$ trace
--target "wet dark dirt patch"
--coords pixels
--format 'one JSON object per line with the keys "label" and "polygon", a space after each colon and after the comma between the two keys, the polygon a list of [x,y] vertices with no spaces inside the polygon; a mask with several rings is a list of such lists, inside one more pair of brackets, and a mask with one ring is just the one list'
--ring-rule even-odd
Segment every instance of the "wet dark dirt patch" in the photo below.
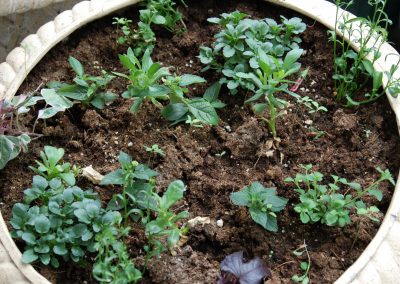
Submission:
{"label": "wet dark dirt patch", "polygon": [[[256,119],[248,107],[242,107],[247,94],[241,92],[233,98],[223,88],[221,98],[228,106],[219,112],[221,120],[219,127],[191,128],[185,124],[172,127],[160,117],[158,110],[152,104],[145,104],[137,114],[129,113],[131,102],[120,99],[103,111],[88,110],[76,106],[70,111],[37,128],[45,137],[32,143],[29,152],[9,164],[0,176],[0,188],[3,216],[9,221],[12,204],[22,200],[23,190],[30,185],[33,174],[28,168],[38,156],[44,145],[63,147],[66,151],[66,160],[83,167],[91,165],[104,174],[118,167],[117,158],[119,151],[126,151],[141,163],[148,163],[150,158],[143,147],[157,144],[165,151],[166,156],[151,163],[160,174],[157,179],[159,192],[164,191],[168,183],[176,179],[183,179],[188,189],[180,208],[190,211],[190,217],[207,216],[211,218],[211,224],[190,229],[188,241],[175,256],[167,255],[151,262],[143,283],[213,283],[218,273],[219,263],[226,255],[242,249],[249,258],[259,256],[272,268],[276,283],[290,283],[292,275],[299,273],[299,261],[305,259],[294,256],[292,251],[306,242],[309,247],[312,264],[311,280],[316,283],[330,283],[337,279],[358,257],[377,232],[379,225],[353,215],[353,224],[344,229],[302,224],[292,207],[298,200],[289,184],[284,183],[285,177],[294,176],[300,169],[300,164],[313,164],[315,169],[327,175],[334,174],[367,185],[378,176],[375,167],[388,168],[397,176],[399,161],[399,142],[395,118],[386,99],[358,109],[350,110],[344,109],[333,100],[332,63],[332,46],[329,42],[325,28],[311,20],[293,12],[258,1],[187,1],[191,9],[181,8],[185,15],[188,32],[178,36],[157,29],[157,45],[152,58],[168,66],[174,66],[174,72],[179,74],[190,73],[204,76],[209,83],[192,90],[192,96],[201,95],[208,86],[218,78],[215,73],[199,71],[204,67],[196,57],[202,44],[210,45],[217,30],[214,25],[207,23],[206,18],[238,9],[257,18],[269,17],[279,20],[279,15],[300,17],[308,24],[301,46],[308,52],[301,59],[304,68],[309,67],[309,76],[298,93],[312,98],[328,108],[328,113],[309,114],[307,109],[292,102],[285,115],[278,121],[278,134],[281,140],[276,149],[271,148],[271,137],[265,124]],[[79,30],[48,53],[26,79],[18,93],[33,91],[39,84],[53,80],[70,81],[74,76],[67,63],[67,56],[71,55],[82,61],[88,74],[100,74],[100,70],[125,72],[118,61],[118,54],[126,52],[126,47],[116,45],[117,34],[111,16],[92,23]],[[279,194],[289,199],[288,205],[278,218],[279,233],[272,233],[264,230],[253,222],[246,211],[230,204],[229,195],[254,181],[258,181],[268,186],[277,188]],[[95,283],[91,276],[90,265],[80,268],[66,264],[57,271],[40,266],[35,267],[53,283]],[[134,229],[129,244],[130,252],[140,265],[144,242],[143,231]],[[106,204],[113,193],[110,189],[92,185],[81,179],[79,185],[95,188]],[[384,184],[384,199],[378,206],[384,213],[389,204],[393,187]],[[126,81],[117,78],[111,85],[112,90],[120,95],[126,87]],[[119,13],[127,17],[137,19],[137,7]],[[326,132],[321,138],[315,139],[315,132],[311,127]],[[218,219],[223,219],[223,227],[215,226]]]}

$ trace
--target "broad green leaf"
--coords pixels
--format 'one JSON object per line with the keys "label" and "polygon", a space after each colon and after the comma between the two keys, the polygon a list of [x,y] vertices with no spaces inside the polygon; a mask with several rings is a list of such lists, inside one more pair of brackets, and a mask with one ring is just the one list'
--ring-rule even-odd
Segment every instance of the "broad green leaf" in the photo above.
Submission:
{"label": "broad green leaf", "polygon": [[84,74],[84,68],[80,62],[75,58],[71,56],[70,56],[68,60],[70,64],[73,69],[77,74],[78,76],[82,77]]}
{"label": "broad green leaf", "polygon": [[72,107],[73,105],[73,103],[69,100],[63,96],[59,94],[53,89],[42,89],[41,92],[41,94],[44,99],[48,105],[55,107],[61,107],[66,109]]}
{"label": "broad green leaf", "polygon": [[120,164],[125,167],[131,164],[132,160],[131,156],[130,156],[126,153],[122,151],[120,151],[118,159]]}
{"label": "broad green leaf", "polygon": [[194,116],[195,117],[204,123],[211,125],[218,125],[219,118],[215,110],[212,106],[207,100],[203,99],[195,99],[197,100],[192,100],[188,102],[187,107],[188,105],[189,110]]}
{"label": "broad green leaf", "polygon": [[138,179],[148,180],[153,177],[157,176],[158,174],[156,171],[152,170],[147,166],[140,164],[135,168],[135,171],[133,175],[133,176]]}
{"label": "broad green leaf", "polygon": [[122,169],[119,169],[106,175],[102,180],[100,184],[101,185],[123,185],[124,183],[124,174]]}
{"label": "broad green leaf", "polygon": [[39,234],[44,234],[48,232],[50,228],[50,222],[48,218],[44,215],[39,215],[39,216],[35,218],[35,228],[36,232],[41,233]]}
{"label": "broad green leaf", "polygon": [[235,50],[234,48],[228,45],[225,45],[224,49],[223,47],[223,54],[225,58],[229,58],[234,56],[236,51]]}
{"label": "broad green leaf", "polygon": [[50,164],[50,165],[54,167],[63,157],[64,155],[64,149],[62,148],[58,148],[50,146],[45,146],[44,149],[44,153],[45,153]]}
{"label": "broad green leaf", "polygon": [[58,255],[64,255],[68,254],[68,250],[66,248],[64,244],[58,244],[53,247],[53,252]]}
{"label": "broad green leaf", "polygon": [[22,255],[22,262],[26,264],[29,264],[35,261],[39,258],[37,254],[31,249],[24,251],[24,253]]}
{"label": "broad green leaf", "polygon": [[203,98],[207,100],[207,101],[211,103],[217,100],[220,92],[221,86],[222,85],[218,82],[217,82],[208,87],[204,94]]}
{"label": "broad green leaf", "polygon": [[166,119],[169,121],[175,121],[180,119],[185,116],[188,111],[188,107],[184,104],[180,103],[176,103],[174,104],[170,104],[165,107],[161,110],[161,115]]}
{"label": "broad green leaf", "polygon": [[374,196],[378,201],[381,201],[383,197],[383,195],[381,191],[377,189],[370,189],[369,191],[368,189],[368,193],[370,196]]}
{"label": "broad green leaf", "polygon": [[303,53],[303,50],[301,49],[293,49],[287,53],[283,62],[283,69],[285,70],[289,70],[291,69],[293,64],[300,58]]}
{"label": "broad green leaf", "polygon": [[182,87],[187,86],[198,83],[206,83],[207,81],[203,78],[199,76],[189,74],[185,74],[181,76],[181,80],[179,85]]}
{"label": "broad green leaf", "polygon": [[38,117],[40,119],[44,119],[44,120],[52,117],[58,113],[61,112],[63,112],[67,109],[63,107],[50,107],[48,108],[47,108],[39,110]]}
{"label": "broad green leaf", "polygon": [[28,244],[33,245],[37,242],[36,241],[35,235],[29,232],[25,232],[23,233],[21,238]]}
{"label": "broad green leaf", "polygon": [[164,194],[160,201],[160,208],[163,208],[164,210],[168,209],[174,204],[178,201],[183,198],[184,190],[185,192],[185,187],[184,183],[180,180],[176,180],[169,184],[167,191]]}
{"label": "broad green leaf", "polygon": [[234,205],[243,206],[248,206],[249,204],[250,195],[249,195],[247,191],[243,190],[242,191],[236,192],[234,192],[230,194],[230,198],[232,202]]}

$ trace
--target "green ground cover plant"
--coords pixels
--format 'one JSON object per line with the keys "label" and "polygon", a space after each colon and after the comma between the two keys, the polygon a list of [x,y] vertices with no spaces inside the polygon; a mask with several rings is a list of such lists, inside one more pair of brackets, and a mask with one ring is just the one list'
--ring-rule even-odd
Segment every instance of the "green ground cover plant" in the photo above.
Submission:
{"label": "green ground cover plant", "polygon": [[[145,8],[139,11],[140,15],[140,19],[135,30],[131,28],[132,20],[125,18],[121,18],[115,17],[113,24],[117,25],[118,29],[121,31],[122,35],[118,37],[117,42],[120,44],[126,44],[133,47],[134,56],[141,57],[147,49],[153,50],[156,40],[155,32],[151,29],[153,24],[161,26],[170,32],[178,34],[186,31],[186,26],[183,20],[183,15],[176,7],[176,2],[171,0],[147,0]],[[184,1],[180,0],[180,3],[186,6]]]}
{"label": "green ground cover plant", "polygon": [[380,211],[376,206],[367,206],[362,198],[366,196],[374,197],[376,200],[381,201],[383,196],[379,187],[382,182],[387,181],[394,185],[395,183],[389,171],[376,168],[380,174],[379,178],[368,186],[364,188],[357,182],[351,182],[332,174],[333,183],[323,184],[324,174],[312,171],[312,165],[301,165],[304,173],[297,173],[294,178],[286,178],[285,182],[295,184],[294,190],[299,194],[300,203],[296,204],[294,209],[300,216],[302,223],[314,223],[319,222],[328,226],[332,226],[343,227],[351,223],[350,213],[353,211],[360,215],[364,215],[375,221],[379,221],[374,214]]}
{"label": "green ground cover plant", "polygon": [[230,197],[233,204],[240,206],[245,206],[249,208],[249,212],[252,218],[256,223],[260,225],[265,229],[269,231],[276,232],[278,231],[277,218],[276,212],[282,211],[285,207],[288,201],[287,199],[277,196],[276,189],[270,188],[265,188],[261,183],[257,182],[253,182],[250,186],[247,186],[238,192],[231,193]]}

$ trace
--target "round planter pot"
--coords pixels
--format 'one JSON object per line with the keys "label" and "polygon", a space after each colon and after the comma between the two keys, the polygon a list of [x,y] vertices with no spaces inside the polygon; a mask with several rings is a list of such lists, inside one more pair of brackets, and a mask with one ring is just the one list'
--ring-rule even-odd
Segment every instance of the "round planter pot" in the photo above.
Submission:
{"label": "round planter pot", "polygon": [[[92,21],[125,7],[135,4],[140,0],[93,0],[80,2],[70,10],[63,12],[52,21],[41,27],[36,34],[28,36],[22,41],[21,46],[14,49],[8,56],[5,63],[0,64],[0,98],[12,98],[15,94],[27,75],[48,51],[78,28]],[[400,182],[398,179],[390,207],[377,234],[358,260],[335,282],[339,284],[350,283],[398,283],[398,275],[400,275],[400,243],[397,238],[400,234],[400,220],[398,216],[400,209]],[[28,283],[50,283],[30,265],[26,265],[21,262],[21,254],[12,239],[0,213],[0,283],[11,283],[15,284]],[[278,5],[289,8],[318,21],[331,30],[335,27],[336,6],[324,0],[264,0]],[[374,67],[380,71],[389,71],[392,64],[396,64],[399,55],[391,45],[385,43],[381,49],[382,55]],[[400,121],[400,101],[388,95],[387,97],[396,116],[398,126]],[[395,78],[400,78],[400,70],[396,71]],[[385,85],[388,78],[384,78]],[[353,46],[357,50],[358,46]]]}

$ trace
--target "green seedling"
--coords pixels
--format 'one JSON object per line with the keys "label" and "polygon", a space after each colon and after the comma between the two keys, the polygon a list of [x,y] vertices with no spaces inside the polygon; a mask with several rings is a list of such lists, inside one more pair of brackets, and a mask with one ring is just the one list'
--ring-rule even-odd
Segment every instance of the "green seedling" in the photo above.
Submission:
{"label": "green seedling", "polygon": [[73,166],[69,163],[60,163],[64,155],[64,149],[60,148],[56,148],[51,146],[45,146],[43,151],[41,151],[40,156],[42,161],[36,160],[37,168],[30,166],[29,168],[37,174],[42,176],[48,180],[51,180],[55,178],[59,178],[67,184],[71,186],[75,184],[75,177],[77,177],[80,171],[80,170],[77,166]]}
{"label": "green seedling", "polygon": [[[254,95],[245,102],[248,103],[253,103],[253,110],[260,118],[262,120],[266,122],[274,138],[277,137],[276,122],[278,117],[283,115],[282,109],[283,109],[287,106],[287,102],[281,98],[277,98],[277,94],[284,92],[299,98],[299,96],[289,91],[288,86],[289,81],[287,78],[291,75],[299,71],[301,66],[297,61],[302,54],[303,50],[299,49],[294,49],[287,53],[283,61],[279,60],[271,55],[267,55],[261,48],[258,52],[259,59],[258,63],[260,69],[256,69],[256,73],[252,72],[248,73],[238,72],[237,76],[245,80],[250,81],[256,86],[253,90]],[[263,116],[264,110],[268,110],[268,117]],[[262,99],[266,102],[255,103],[261,99]]]}
{"label": "green seedling", "polygon": [[293,49],[298,49],[298,44],[302,41],[298,35],[305,31],[306,25],[298,18],[287,19],[282,16],[282,23],[278,24],[272,19],[255,20],[249,19],[247,14],[236,11],[229,14],[222,14],[220,18],[209,18],[208,22],[220,25],[222,29],[219,33],[215,35],[215,41],[211,47],[201,46],[199,58],[202,63],[207,65],[206,69],[215,69],[224,75],[220,83],[226,83],[228,88],[232,94],[236,94],[239,86],[246,90],[255,88],[254,83],[244,80],[236,75],[237,71],[247,73],[259,68],[259,59],[258,54],[260,49],[265,53],[279,59],[283,57],[287,52]]}
{"label": "green seedling", "polygon": [[276,212],[280,212],[284,209],[286,205],[288,200],[284,198],[277,196],[276,190],[272,188],[266,188],[258,182],[253,182],[250,186],[244,187],[241,191],[237,192],[231,193],[230,197],[233,204],[240,206],[245,206],[249,208],[250,215],[255,222],[260,225],[265,229],[269,231],[276,232],[278,231],[277,221],[277,217]]}
{"label": "green seedling", "polygon": [[[220,90],[220,85],[216,84],[209,87],[202,98],[194,98],[190,99],[185,96],[190,90],[186,87],[196,84],[206,82],[204,78],[195,75],[187,74],[180,76],[171,76],[167,68],[153,62],[150,55],[150,50],[146,50],[141,63],[130,48],[126,55],[120,55],[120,62],[129,70],[130,74],[126,75],[118,73],[116,74],[129,80],[131,84],[128,86],[128,90],[121,96],[128,99],[133,98],[134,102],[131,108],[131,112],[137,112],[144,101],[148,100],[161,110],[161,115],[173,124],[184,121],[189,115],[205,124],[212,125],[217,125],[219,120],[215,109],[220,108],[225,105],[218,100],[218,94]],[[170,101],[165,107],[160,101]]]}
{"label": "green seedling", "polygon": [[226,153],[226,151],[221,151],[223,152],[217,153],[216,152],[215,156],[220,158],[224,156]]}
{"label": "green seedling", "polygon": [[305,173],[297,173],[295,178],[286,178],[285,182],[295,184],[295,192],[299,193],[300,202],[294,208],[303,223],[314,223],[319,222],[328,226],[332,226],[343,227],[351,223],[350,213],[354,209],[357,214],[369,217],[373,221],[380,222],[374,215],[380,210],[375,206],[367,206],[361,198],[368,196],[373,197],[381,202],[383,196],[378,186],[384,181],[388,181],[394,185],[394,180],[388,170],[383,171],[378,166],[377,170],[381,177],[365,188],[356,182],[349,182],[344,178],[332,175],[333,183],[326,184],[321,184],[324,177],[320,172],[312,172],[312,165],[301,166]]}
{"label": "green seedling", "polygon": [[142,277],[141,273],[135,266],[132,260],[129,256],[128,248],[121,240],[127,237],[129,233],[129,227],[125,228],[119,227],[122,220],[121,215],[115,222],[115,226],[108,226],[96,235],[95,239],[96,239],[95,249],[98,252],[93,267],[93,275],[95,279],[102,283],[122,284],[123,283],[137,283]]}
{"label": "green seedling", "polygon": [[[13,206],[10,223],[14,229],[12,236],[23,240],[26,244],[22,257],[22,263],[34,263],[38,261],[45,265],[50,265],[56,268],[60,266],[60,260],[66,261],[71,260],[78,263],[83,263],[87,252],[95,252],[95,235],[105,228],[113,225],[114,220],[119,213],[111,211],[107,212],[101,208],[101,203],[96,193],[90,190],[85,191],[75,185],[65,187],[60,178],[54,178],[48,181],[40,176],[35,176],[32,188],[25,191],[24,203],[18,203]],[[30,205],[34,202],[40,202],[40,205]]]}
{"label": "green seedling", "polygon": [[145,146],[145,148],[146,152],[150,153],[154,155],[158,155],[164,157],[165,157],[165,155],[164,151],[160,148],[159,148],[158,144],[154,144],[150,147]]}
{"label": "green seedling", "polygon": [[64,100],[72,99],[75,102],[79,102],[88,107],[93,107],[99,109],[103,109],[117,98],[117,95],[113,94],[112,92],[106,91],[107,86],[115,76],[110,75],[103,71],[101,76],[94,76],[86,74],[83,65],[74,57],[70,56],[68,61],[77,76],[73,80],[75,84],[71,84],[56,82],[51,82],[47,85],[50,89],[54,89],[58,95],[64,97]]}
{"label": "green seedling", "polygon": [[293,251],[293,254],[299,257],[306,253],[307,257],[307,261],[304,261],[300,263],[300,268],[303,274],[301,275],[293,275],[291,279],[295,282],[303,284],[307,284],[310,283],[310,278],[309,273],[311,266],[311,261],[309,253],[305,242],[304,240],[304,244],[300,246],[300,247]]}
{"label": "green seedling", "polygon": [[328,111],[326,107],[319,105],[320,104],[316,101],[307,96],[303,96],[305,97],[298,97],[297,99],[297,103],[302,104],[308,108],[309,110],[308,112],[311,114],[321,111],[322,112],[326,112]]}
{"label": "green seedling", "polygon": [[[339,8],[347,9],[354,1],[349,1],[335,0],[337,7],[335,29],[345,36],[351,38],[351,43],[340,37],[333,31],[329,32],[334,45],[334,65],[335,69],[333,79],[335,80],[336,100],[342,103],[347,107],[353,107],[372,102],[384,95],[388,86],[384,88],[382,82],[383,72],[377,70],[373,67],[381,55],[380,51],[383,44],[387,41],[388,37],[387,29],[391,22],[384,10],[388,0],[368,1],[373,10],[373,16],[367,19],[360,17],[349,17],[347,13],[339,14]],[[370,91],[366,93],[364,98],[357,101],[355,97],[358,93],[363,91],[370,81],[372,78],[372,87]],[[355,52],[352,48],[351,44],[355,44],[359,46],[359,52]]]}
{"label": "green seedling", "polygon": [[123,186],[123,193],[114,195],[108,206],[108,209],[117,210],[124,209],[125,228],[129,217],[136,222],[140,220],[145,229],[145,232],[148,239],[148,245],[145,246],[146,255],[145,262],[145,269],[148,261],[153,257],[158,256],[167,249],[171,249],[188,230],[184,227],[179,227],[179,222],[190,215],[187,211],[183,211],[176,214],[171,208],[177,202],[183,198],[185,187],[182,181],[175,181],[170,184],[166,192],[161,197],[155,190],[155,182],[154,178],[158,173],[145,166],[133,161],[131,157],[125,153],[121,152],[119,158],[120,163],[122,167],[113,172],[106,175],[100,184],[107,185],[111,184]]}
{"label": "green seedling", "polygon": [[324,136],[325,134],[326,136],[326,132],[318,129],[319,128],[313,127],[309,127],[309,131],[308,131],[307,135],[313,139],[313,140],[317,140]]}

